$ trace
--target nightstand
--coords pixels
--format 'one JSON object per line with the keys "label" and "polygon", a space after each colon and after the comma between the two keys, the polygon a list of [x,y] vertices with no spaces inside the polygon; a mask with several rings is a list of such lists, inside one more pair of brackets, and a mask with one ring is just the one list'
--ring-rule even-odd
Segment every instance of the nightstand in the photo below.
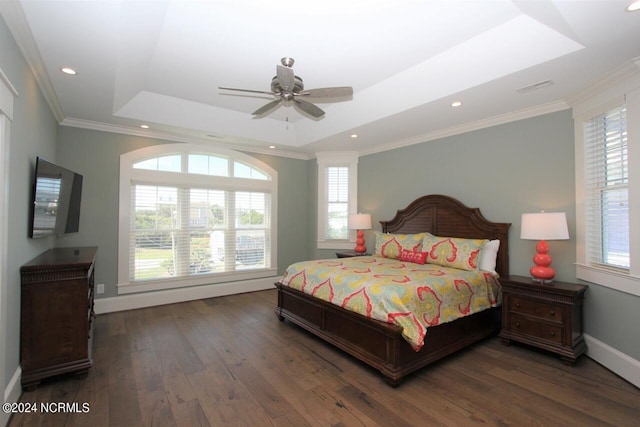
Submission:
{"label": "nightstand", "polygon": [[358,256],[371,255],[366,253],[361,255],[357,254],[353,251],[347,251],[345,252],[336,252],[336,257],[339,258],[346,258]]}
{"label": "nightstand", "polygon": [[504,345],[509,345],[512,340],[557,353],[567,365],[572,365],[580,355],[586,351],[582,327],[582,309],[584,294],[588,286],[571,283],[559,282],[555,281],[550,284],[541,284],[533,282],[531,278],[520,276],[511,276],[499,279],[502,286],[502,328],[499,334]]}

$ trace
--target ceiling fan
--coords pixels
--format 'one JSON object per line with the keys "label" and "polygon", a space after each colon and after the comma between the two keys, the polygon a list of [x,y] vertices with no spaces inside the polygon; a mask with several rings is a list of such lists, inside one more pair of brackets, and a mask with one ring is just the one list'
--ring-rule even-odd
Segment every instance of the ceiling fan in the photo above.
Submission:
{"label": "ceiling fan", "polygon": [[352,87],[330,87],[304,90],[304,84],[302,78],[295,75],[292,67],[295,62],[293,58],[285,57],[281,59],[281,65],[277,65],[277,74],[272,78],[271,85],[271,91],[264,91],[243,89],[224,87],[218,89],[225,90],[272,95],[277,99],[266,104],[252,113],[255,116],[260,116],[270,111],[282,103],[289,104],[291,101],[295,107],[315,118],[320,118],[324,116],[325,112],[320,108],[305,99],[312,98],[327,100],[330,98],[349,97],[353,95],[353,91]]}

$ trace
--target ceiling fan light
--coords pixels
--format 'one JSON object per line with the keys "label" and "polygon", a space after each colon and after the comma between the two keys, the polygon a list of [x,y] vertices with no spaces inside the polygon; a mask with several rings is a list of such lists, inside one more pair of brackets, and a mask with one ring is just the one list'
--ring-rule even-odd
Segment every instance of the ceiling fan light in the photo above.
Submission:
{"label": "ceiling fan light", "polygon": [[[304,84],[302,78],[295,75],[291,67],[295,61],[292,58],[286,57],[281,59],[282,65],[276,66],[276,76],[273,77],[271,83],[271,91],[261,91],[220,86],[218,89],[252,93],[273,95],[276,99],[254,111],[252,115],[258,118],[280,105],[288,106],[293,105],[302,112],[313,118],[318,119],[324,117],[325,113],[321,108],[310,102],[301,98],[334,98],[352,96],[354,90],[350,87],[333,87],[304,90]],[[341,100],[336,99],[328,102],[338,102]]]}

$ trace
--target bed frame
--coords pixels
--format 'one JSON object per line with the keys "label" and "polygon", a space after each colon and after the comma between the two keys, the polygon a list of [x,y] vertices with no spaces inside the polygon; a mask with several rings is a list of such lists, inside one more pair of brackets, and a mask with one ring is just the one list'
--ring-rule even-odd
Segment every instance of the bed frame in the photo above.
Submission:
{"label": "bed frame", "polygon": [[[381,372],[385,380],[392,386],[396,386],[409,374],[444,357],[498,332],[501,322],[500,307],[494,308],[428,329],[425,345],[416,353],[403,337],[399,326],[383,322],[354,313],[276,282],[278,297],[277,315],[281,321],[286,319],[339,348]],[[428,195],[416,199],[404,209],[398,210],[396,216],[388,221],[380,221],[383,232],[396,233],[416,233],[426,231],[439,236],[470,238],[499,239],[501,243],[495,270],[503,277],[508,275],[508,237],[509,223],[494,223],[485,219],[477,208],[469,208],[455,199],[442,195]]]}

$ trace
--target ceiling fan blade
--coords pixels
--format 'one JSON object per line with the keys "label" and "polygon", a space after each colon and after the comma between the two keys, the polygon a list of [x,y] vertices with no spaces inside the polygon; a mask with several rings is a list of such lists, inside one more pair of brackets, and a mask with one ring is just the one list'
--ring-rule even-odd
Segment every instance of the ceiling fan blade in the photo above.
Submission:
{"label": "ceiling fan blade", "polygon": [[292,91],[295,85],[295,77],[293,69],[285,66],[277,65],[277,78],[281,88],[284,90]]}
{"label": "ceiling fan blade", "polygon": [[296,106],[306,113],[316,118],[320,118],[320,117],[324,116],[325,112],[321,109],[315,105],[307,101],[302,100],[294,97],[294,102]]}
{"label": "ceiling fan blade", "polygon": [[255,93],[266,94],[275,96],[276,94],[270,91],[265,91],[251,90],[234,88],[224,87],[218,87],[219,89],[224,90],[237,91],[242,92]]}
{"label": "ceiling fan blade", "polygon": [[252,113],[252,115],[261,115],[269,111],[274,108],[281,103],[282,99],[277,99],[266,104]]}
{"label": "ceiling fan blade", "polygon": [[353,87],[328,87],[326,88],[319,88],[300,91],[299,95],[302,95],[310,97],[323,98],[341,97],[352,96],[353,94]]}

